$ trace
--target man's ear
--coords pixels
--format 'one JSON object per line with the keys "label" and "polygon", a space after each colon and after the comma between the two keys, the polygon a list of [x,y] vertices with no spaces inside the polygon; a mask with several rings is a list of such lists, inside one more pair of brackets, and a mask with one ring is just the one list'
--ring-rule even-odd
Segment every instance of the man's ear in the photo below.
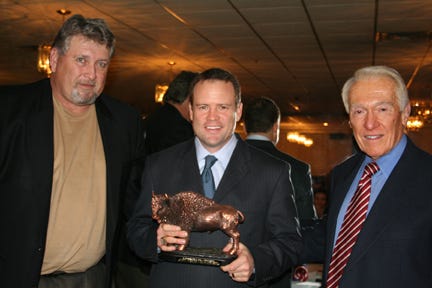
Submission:
{"label": "man's ear", "polygon": [[52,72],[56,72],[57,63],[59,56],[59,52],[57,48],[53,47],[52,47],[50,51],[50,67]]}
{"label": "man's ear", "polygon": [[189,101],[188,105],[189,109],[189,117],[192,122],[193,120],[193,114],[192,107],[192,103]]}
{"label": "man's ear", "polygon": [[410,115],[411,112],[411,108],[409,102],[405,107],[401,113],[402,113],[401,118],[402,116],[402,122],[403,126],[406,126],[406,124]]}

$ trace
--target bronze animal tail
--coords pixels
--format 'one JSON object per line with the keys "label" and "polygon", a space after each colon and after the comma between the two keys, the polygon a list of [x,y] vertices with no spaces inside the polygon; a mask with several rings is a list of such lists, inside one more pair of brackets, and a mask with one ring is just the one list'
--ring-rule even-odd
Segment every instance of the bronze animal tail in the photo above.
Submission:
{"label": "bronze animal tail", "polygon": [[243,213],[237,210],[238,219],[239,223],[243,223],[245,219],[244,215],[242,214]]}

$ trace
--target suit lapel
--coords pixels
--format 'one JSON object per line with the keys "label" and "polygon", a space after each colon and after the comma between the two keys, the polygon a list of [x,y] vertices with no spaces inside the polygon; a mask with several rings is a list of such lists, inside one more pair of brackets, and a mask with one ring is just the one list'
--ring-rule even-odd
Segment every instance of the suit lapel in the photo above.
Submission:
{"label": "suit lapel", "polygon": [[367,218],[359,235],[359,237],[354,247],[346,267],[347,271],[350,270],[350,267],[360,260],[363,255],[367,253],[368,247],[372,245],[380,236],[384,231],[386,226],[392,222],[394,218],[393,216],[399,213],[402,204],[405,200],[409,201],[410,194],[405,192],[405,188],[403,179],[409,179],[411,173],[415,173],[415,169],[412,169],[413,165],[407,156],[406,149],[404,153],[384,185]]}
{"label": "suit lapel", "polygon": [[35,193],[43,193],[40,195],[35,196],[39,199],[43,199],[49,202],[51,195],[54,156],[53,131],[53,106],[50,86],[47,79],[42,85],[41,91],[34,91],[40,93],[39,98],[39,108],[35,109],[33,113],[29,115],[27,126],[26,126],[28,138],[26,144],[28,148],[28,155],[30,162],[34,186],[42,189],[34,189]]}
{"label": "suit lapel", "polygon": [[221,180],[217,189],[215,193],[214,200],[220,202],[232,189],[235,185],[242,181],[243,177],[245,176],[249,169],[248,164],[250,161],[250,156],[248,148],[246,143],[239,138],[236,147],[234,150],[228,165]]}
{"label": "suit lapel", "polygon": [[[335,179],[343,179],[340,184],[336,187],[334,187],[334,191],[331,196],[330,203],[331,207],[329,207],[327,231],[329,231],[327,236],[328,242],[332,244],[327,246],[327,255],[332,255],[333,245],[335,241],[335,233],[337,221],[338,214],[347,193],[350,187],[363,160],[364,155],[360,154],[352,157],[354,158],[349,160],[351,164],[346,167],[341,168],[339,174],[334,176]],[[326,259],[330,261],[331,256]]]}
{"label": "suit lapel", "polygon": [[[113,230],[116,225],[116,219],[118,219],[118,211],[119,195],[111,188],[121,184],[112,182],[118,180],[118,175],[122,175],[123,164],[119,157],[120,157],[120,153],[115,153],[115,151],[121,151],[122,147],[120,147],[122,142],[117,139],[119,134],[116,132],[118,129],[115,119],[103,99],[103,95],[100,95],[95,104],[98,123],[104,150],[106,169],[107,209],[107,235],[113,235]],[[111,238],[107,240],[110,242]]]}
{"label": "suit lapel", "polygon": [[175,173],[175,175],[170,175],[170,177],[174,177],[172,183],[180,183],[180,187],[187,187],[191,190],[204,195],[203,187],[198,165],[196,151],[194,142],[194,138],[192,138],[187,145],[184,145],[185,149],[179,153],[179,157],[181,157],[180,167],[179,173]]}

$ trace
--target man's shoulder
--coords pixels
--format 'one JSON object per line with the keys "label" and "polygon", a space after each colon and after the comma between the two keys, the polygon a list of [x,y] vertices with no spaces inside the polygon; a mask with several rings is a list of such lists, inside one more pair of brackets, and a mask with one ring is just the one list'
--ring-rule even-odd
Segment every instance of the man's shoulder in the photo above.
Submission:
{"label": "man's shoulder", "polygon": [[50,91],[49,79],[45,79],[34,82],[23,84],[4,85],[0,85],[0,96],[2,100],[9,97],[11,101],[14,100],[21,102],[24,101],[29,101],[39,95],[39,93],[45,90]]}
{"label": "man's shoulder", "polygon": [[194,142],[194,138],[185,141],[174,145],[160,151],[153,153],[148,156],[148,158],[150,158],[154,161],[169,161],[173,159],[177,159],[183,157],[188,153],[186,152],[191,152],[191,150],[195,150]]}
{"label": "man's shoulder", "polygon": [[0,86],[0,102],[2,103],[0,106],[1,113],[0,114],[0,118],[9,120],[14,119],[26,118],[34,112],[48,109],[52,107],[51,92],[51,88],[49,83],[49,79],[44,79],[39,81],[27,84],[11,85]]}
{"label": "man's shoulder", "polygon": [[254,145],[242,145],[242,142],[238,143],[240,144],[239,151],[243,151],[240,153],[248,153],[245,155],[250,155],[250,158],[253,163],[258,163],[263,166],[260,167],[269,167],[273,166],[282,167],[282,166],[286,167],[287,163],[287,162],[280,158],[275,156],[268,152]]}
{"label": "man's shoulder", "polygon": [[255,147],[277,158],[289,163],[292,166],[302,170],[309,170],[310,165],[309,164],[298,159],[291,155],[280,150],[272,143],[268,141],[260,140],[246,140],[246,142]]}
{"label": "man's shoulder", "polygon": [[124,119],[136,118],[139,114],[139,111],[134,107],[127,103],[122,101],[122,100],[112,97],[104,93],[102,93],[96,101],[96,107],[100,109],[104,106],[106,106],[110,112],[114,114],[115,116],[120,117]]}
{"label": "man's shoulder", "polygon": [[432,155],[426,151],[422,149],[416,145],[408,138],[407,144],[405,149],[401,156],[401,158],[397,164],[409,166],[415,165],[416,168],[422,167],[418,170],[427,171],[431,172],[432,168]]}

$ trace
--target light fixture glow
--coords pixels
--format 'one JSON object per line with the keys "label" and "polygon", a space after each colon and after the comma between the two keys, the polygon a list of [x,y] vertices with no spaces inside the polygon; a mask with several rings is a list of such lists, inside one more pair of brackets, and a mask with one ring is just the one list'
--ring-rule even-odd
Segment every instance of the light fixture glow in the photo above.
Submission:
{"label": "light fixture glow", "polygon": [[287,138],[288,142],[295,143],[309,147],[313,145],[313,140],[305,136],[300,134],[297,132],[290,132],[288,133],[287,134]]}
{"label": "light fixture glow", "polygon": [[50,66],[50,61],[49,61],[51,46],[47,44],[40,44],[38,48],[38,55],[37,68],[38,72],[44,73],[46,77],[50,77],[50,76],[52,72]]}

